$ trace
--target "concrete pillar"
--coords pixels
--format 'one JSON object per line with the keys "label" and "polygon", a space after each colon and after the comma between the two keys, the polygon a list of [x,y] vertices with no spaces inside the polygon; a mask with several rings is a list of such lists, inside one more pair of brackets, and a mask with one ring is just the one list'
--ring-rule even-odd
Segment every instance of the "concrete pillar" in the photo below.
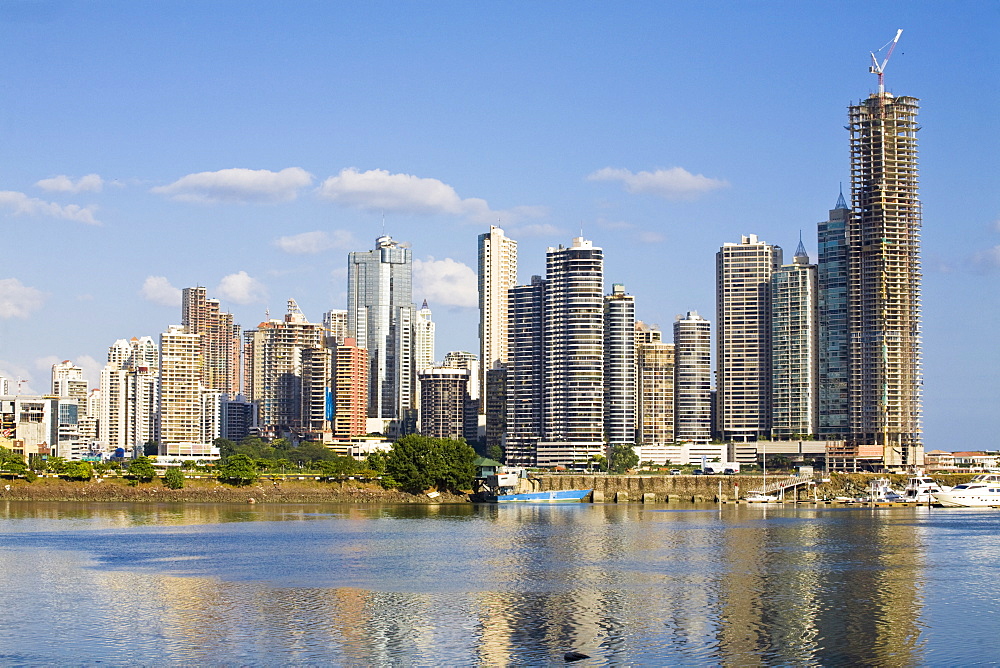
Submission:
{"label": "concrete pillar", "polygon": [[603,503],[605,500],[604,493],[603,491],[599,491],[595,489],[592,493],[592,503]]}
{"label": "concrete pillar", "polygon": [[629,503],[629,496],[628,492],[620,491],[616,493],[615,499],[616,503]]}
{"label": "concrete pillar", "polygon": [[655,493],[644,493],[642,499],[644,504],[652,504],[656,502]]}

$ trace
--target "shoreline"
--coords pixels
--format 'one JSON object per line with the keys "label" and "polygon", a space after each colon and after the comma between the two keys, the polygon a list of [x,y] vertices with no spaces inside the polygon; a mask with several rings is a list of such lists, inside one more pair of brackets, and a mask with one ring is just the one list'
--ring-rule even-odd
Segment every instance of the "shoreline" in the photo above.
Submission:
{"label": "shoreline", "polygon": [[467,495],[442,494],[432,499],[422,494],[416,495],[397,490],[387,490],[376,484],[355,481],[333,482],[299,481],[283,481],[278,485],[265,481],[241,487],[226,485],[213,480],[186,480],[183,489],[169,489],[158,479],[132,486],[126,480],[109,478],[84,482],[47,478],[42,478],[30,483],[24,480],[0,480],[0,501],[29,501],[163,503],[394,503],[409,504],[468,503]]}

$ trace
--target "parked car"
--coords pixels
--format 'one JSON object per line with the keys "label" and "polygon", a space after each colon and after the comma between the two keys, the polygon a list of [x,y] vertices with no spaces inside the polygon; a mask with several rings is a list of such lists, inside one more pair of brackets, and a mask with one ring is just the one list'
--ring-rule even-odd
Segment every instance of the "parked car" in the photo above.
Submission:
{"label": "parked car", "polygon": [[723,472],[724,475],[735,475],[737,471],[731,468],[726,468]]}
{"label": "parked car", "polygon": [[700,469],[696,469],[693,471],[693,475],[704,475],[705,473],[705,471],[699,468]]}
{"label": "parked car", "polygon": [[669,473],[671,474],[669,475],[679,475],[681,474],[681,470],[679,469],[670,469]]}

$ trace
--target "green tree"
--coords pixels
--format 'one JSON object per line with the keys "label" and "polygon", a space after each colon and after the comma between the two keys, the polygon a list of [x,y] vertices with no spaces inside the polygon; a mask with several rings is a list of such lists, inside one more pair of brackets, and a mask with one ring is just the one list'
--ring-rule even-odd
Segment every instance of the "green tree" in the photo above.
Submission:
{"label": "green tree", "polygon": [[338,456],[331,460],[321,461],[317,463],[317,468],[325,475],[329,477],[351,475],[359,472],[364,468],[364,464],[350,457]]}
{"label": "green tree", "polygon": [[451,439],[439,439],[409,434],[395,442],[386,458],[385,473],[405,490],[414,494],[429,489],[457,491],[470,488],[475,473],[474,464],[476,457],[475,450],[464,441]]}
{"label": "green tree", "polygon": [[377,450],[368,454],[365,460],[365,467],[377,474],[384,474],[386,471],[386,453]]}
{"label": "green tree", "polygon": [[321,443],[315,442],[303,442],[297,447],[287,452],[286,458],[296,461],[302,461],[310,464],[323,461],[332,461],[337,457],[336,453],[325,446]]}
{"label": "green tree", "polygon": [[128,476],[141,482],[151,482],[155,476],[155,470],[150,460],[146,456],[136,458],[128,464]]}
{"label": "green tree", "polygon": [[166,470],[162,478],[165,485],[170,489],[182,489],[184,486],[184,475],[179,467],[171,466],[166,469]]}
{"label": "green tree", "polygon": [[219,468],[218,477],[221,481],[236,485],[246,485],[251,484],[259,478],[259,472],[255,464],[255,460],[247,455],[241,454],[236,454],[229,457]]}
{"label": "green tree", "polygon": [[234,454],[236,454],[236,450],[237,444],[231,440],[223,438],[218,438],[213,441],[213,446],[219,449],[220,453],[220,458],[225,459]]}
{"label": "green tree", "polygon": [[93,478],[93,470],[90,462],[80,461],[73,461],[62,464],[60,475],[65,478],[71,480],[88,481]]}
{"label": "green tree", "polygon": [[598,454],[599,455],[591,455],[588,462],[588,466],[599,471],[608,471],[608,463],[606,457]]}
{"label": "green tree", "polygon": [[46,465],[45,469],[57,474],[62,474],[64,471],[68,463],[63,457],[49,457],[46,461],[45,459]]}
{"label": "green tree", "polygon": [[155,456],[159,454],[159,443],[156,441],[149,441],[143,445],[143,456]]}
{"label": "green tree", "polygon": [[23,456],[4,448],[0,448],[0,469],[14,475],[23,475],[27,472],[28,468],[24,461]]}
{"label": "green tree", "polygon": [[613,473],[618,474],[622,474],[631,469],[635,468],[639,462],[639,458],[631,444],[616,444],[611,449],[608,460],[608,470]]}
{"label": "green tree", "polygon": [[503,448],[499,444],[494,444],[487,447],[487,457],[494,460],[503,463],[504,452]]}

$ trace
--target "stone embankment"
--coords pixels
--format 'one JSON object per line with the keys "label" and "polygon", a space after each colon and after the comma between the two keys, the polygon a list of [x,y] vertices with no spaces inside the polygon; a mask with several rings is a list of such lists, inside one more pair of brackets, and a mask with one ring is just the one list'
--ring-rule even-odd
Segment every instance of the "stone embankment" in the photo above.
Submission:
{"label": "stone embankment", "polygon": [[[683,475],[609,475],[535,474],[531,482],[533,490],[540,491],[578,489],[594,489],[594,502],[630,502],[663,503],[682,502],[731,501],[761,489],[764,481],[762,475],[717,475],[705,476]],[[896,488],[903,489],[908,475],[846,474],[831,474],[818,480],[827,479],[813,486],[805,485],[785,493],[785,500],[806,500],[815,498],[858,497],[867,494],[870,480],[880,477],[888,477]],[[954,485],[971,479],[971,475],[935,476],[942,485]],[[770,484],[791,475],[769,475],[767,479]]]}

